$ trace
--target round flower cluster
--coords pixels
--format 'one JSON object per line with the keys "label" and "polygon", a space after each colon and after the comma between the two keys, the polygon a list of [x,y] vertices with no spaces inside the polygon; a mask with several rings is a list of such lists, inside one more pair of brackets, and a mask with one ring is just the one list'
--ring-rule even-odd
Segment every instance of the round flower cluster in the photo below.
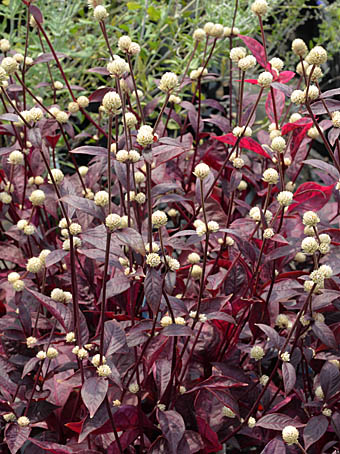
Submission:
{"label": "round flower cluster", "polygon": [[264,181],[269,184],[277,184],[279,179],[279,175],[276,169],[271,168],[267,168],[263,173],[263,181]]}
{"label": "round flower cluster", "polygon": [[264,15],[267,13],[268,7],[266,0],[254,0],[256,1],[252,3],[251,8],[252,12],[257,15],[260,16]]}
{"label": "round flower cluster", "polygon": [[121,106],[121,99],[118,93],[112,91],[105,94],[102,100],[102,105],[104,109],[105,112],[112,115],[116,115]]}
{"label": "round flower cluster", "polygon": [[206,33],[203,28],[199,28],[195,30],[193,34],[193,39],[196,41],[203,41],[206,37]]}
{"label": "round flower cluster", "polygon": [[115,56],[113,60],[110,61],[107,65],[107,69],[112,77],[121,77],[124,73],[129,71],[129,66],[127,62],[122,58],[118,56]]}
{"label": "round flower cluster", "polygon": [[38,190],[34,190],[29,197],[29,199],[34,206],[39,206],[43,205],[44,202],[46,197],[44,191],[37,189]]}
{"label": "round flower cluster", "polygon": [[177,86],[178,82],[178,78],[176,74],[172,72],[166,72],[161,78],[158,88],[162,91],[167,93],[172,91]]}
{"label": "round flower cluster", "polygon": [[288,352],[284,352],[280,354],[280,357],[283,362],[289,362],[290,360],[290,354]]}
{"label": "round flower cluster", "polygon": [[166,225],[166,224],[168,220],[166,213],[164,211],[156,210],[152,215],[152,223],[156,228],[160,228],[162,226]]}
{"label": "round flower cluster", "polygon": [[12,165],[23,165],[24,163],[24,154],[21,152],[17,150],[11,152],[8,158],[8,163]]}
{"label": "round flower cluster", "polygon": [[173,258],[172,257],[167,255],[166,257],[165,257],[168,268],[172,271],[175,271],[179,269],[180,268],[180,264],[178,260]]}
{"label": "round flower cluster", "polygon": [[304,91],[300,90],[294,90],[292,93],[290,98],[292,103],[297,104],[303,104],[305,101],[305,95]]}
{"label": "round flower cluster", "polygon": [[206,35],[218,38],[222,37],[224,33],[224,29],[222,25],[220,24],[215,24],[211,22],[209,22],[204,25],[204,30],[206,34]]}
{"label": "round flower cluster", "polygon": [[172,319],[171,317],[166,315],[167,316],[163,316],[160,321],[161,326],[164,327],[168,326],[172,324]]}
{"label": "round flower cluster", "polygon": [[257,81],[259,85],[265,88],[270,86],[273,80],[273,77],[271,73],[267,71],[261,72],[258,78]]}
{"label": "round flower cluster", "polygon": [[307,136],[311,138],[312,139],[317,139],[319,136],[320,135],[317,127],[311,127],[308,131]]}
{"label": "round flower cluster", "polygon": [[194,252],[193,252],[188,255],[188,262],[191,264],[195,264],[200,262],[200,258],[199,254],[198,254]]}
{"label": "round flower cluster", "polygon": [[127,112],[126,114],[125,112],[125,122],[128,128],[133,128],[137,123],[137,119],[135,115],[131,112]]}
{"label": "round flower cluster", "polygon": [[68,334],[67,332],[65,339],[67,343],[70,343],[75,342],[76,338],[75,337],[75,333],[73,332],[69,332]]}
{"label": "round flower cluster", "polygon": [[332,113],[331,112],[331,117],[333,126],[337,128],[340,128],[340,111],[336,111]]}
{"label": "round flower cluster", "polygon": [[285,207],[290,205],[292,203],[293,199],[293,194],[289,191],[281,191],[277,196],[277,200],[281,206]]}
{"label": "round flower cluster", "polygon": [[273,237],[274,235],[275,234],[273,229],[271,228],[267,228],[266,230],[265,228],[263,235],[264,239],[269,239]]}
{"label": "round flower cluster", "polygon": [[278,136],[273,139],[271,143],[271,148],[275,151],[280,152],[278,153],[283,153],[286,147],[286,142],[284,138],[280,136]]}
{"label": "round flower cluster", "polygon": [[[76,248],[81,247],[82,241],[81,243],[81,239],[75,236],[71,238],[73,238],[73,247]],[[70,250],[71,246],[71,244],[70,239],[66,239],[63,243],[63,247],[62,245],[63,250],[68,251]]]}
{"label": "round flower cluster", "polygon": [[225,37],[236,36],[241,33],[238,27],[232,27],[234,28],[228,27],[224,27],[224,35]]}
{"label": "round flower cluster", "polygon": [[63,172],[59,169],[51,169],[51,175],[52,176],[48,175],[48,183],[51,184],[52,184],[52,178],[56,185],[58,185],[63,181],[64,177],[64,176]]}
{"label": "round flower cluster", "polygon": [[246,57],[247,53],[246,49],[243,47],[235,47],[231,49],[230,54],[230,59],[235,63],[236,63],[241,59],[245,57]]}
{"label": "round flower cluster", "polygon": [[100,191],[96,193],[94,197],[94,201],[97,206],[105,207],[106,206],[109,204],[109,194],[105,191]]}
{"label": "round flower cluster", "polygon": [[105,224],[109,229],[111,231],[121,228],[121,218],[119,215],[112,213],[108,215],[105,220]]}
{"label": "round flower cluster", "polygon": [[[317,99],[319,96],[319,90],[317,86],[315,85],[310,85],[308,89],[308,99],[313,100]],[[304,93],[305,99],[307,96],[307,88],[304,89]]]}
{"label": "round flower cluster", "polygon": [[245,72],[246,71],[254,67],[257,63],[256,59],[253,55],[249,55],[243,58],[238,61],[238,67],[240,70]]}
{"label": "round flower cluster", "polygon": [[307,54],[306,60],[309,64],[314,65],[320,65],[326,63],[327,59],[327,51],[321,46],[314,46],[316,47],[312,48],[308,55]]}
{"label": "round flower cluster", "polygon": [[1,66],[9,76],[13,74],[18,70],[19,66],[17,62],[14,58],[10,57],[6,57],[2,59]]}
{"label": "round flower cluster", "polygon": [[319,245],[315,238],[313,237],[307,236],[309,237],[304,238],[301,244],[301,248],[305,254],[312,254],[316,252],[318,250],[319,246]]}
{"label": "round flower cluster", "polygon": [[37,273],[41,271],[44,266],[44,264],[42,260],[38,257],[33,257],[29,259],[26,266],[27,271],[33,273]]}
{"label": "round flower cluster", "polygon": [[316,226],[320,221],[320,219],[317,214],[313,211],[308,211],[304,213],[303,218],[303,224],[307,226]]}
{"label": "round flower cluster", "polygon": [[208,70],[207,69],[203,67],[199,67],[199,68],[190,72],[190,79],[192,80],[196,80],[208,74]]}
{"label": "round flower cluster", "polygon": [[250,351],[250,356],[251,358],[256,360],[257,361],[261,360],[264,356],[265,354],[263,348],[260,346],[256,346],[256,345],[252,347]]}
{"label": "round flower cluster", "polygon": [[53,300],[58,302],[67,303],[72,300],[72,295],[70,292],[66,292],[59,288],[56,288],[52,290],[51,295],[50,295]]}
{"label": "round flower cluster", "polygon": [[191,275],[194,280],[197,280],[201,278],[202,274],[202,269],[200,265],[196,264],[194,264],[191,269],[190,275]]}
{"label": "round flower cluster", "polygon": [[98,367],[97,366],[97,371],[96,371],[99,377],[103,377],[105,378],[111,375],[112,372],[110,367],[107,365],[103,364]]}
{"label": "round flower cluster", "polygon": [[58,355],[58,351],[53,347],[49,347],[46,352],[46,357],[49,359],[53,359],[57,357]]}
{"label": "round flower cluster", "polygon": [[283,69],[284,63],[280,58],[274,57],[268,62],[270,63],[272,68],[279,72]]}
{"label": "round flower cluster", "polygon": [[240,136],[250,137],[252,134],[252,129],[249,127],[241,126],[237,126],[233,128],[232,134],[236,137],[242,137]]}
{"label": "round flower cluster", "polygon": [[137,141],[141,146],[145,147],[152,144],[154,141],[154,135],[152,127],[147,125],[142,125],[138,131],[137,136]]}
{"label": "round flower cluster", "polygon": [[289,445],[297,444],[299,436],[299,431],[293,426],[286,426],[282,431],[282,438],[285,443]]}
{"label": "round flower cluster", "polygon": [[294,39],[292,43],[292,50],[294,54],[298,56],[302,56],[302,57],[306,55],[308,51],[307,45],[305,43],[302,39],[296,38],[298,39]]}
{"label": "round flower cluster", "polygon": [[287,328],[289,325],[289,321],[288,317],[284,314],[279,314],[277,317],[275,322],[276,326],[277,326],[282,329]]}
{"label": "round flower cluster", "polygon": [[102,21],[107,18],[109,14],[108,13],[106,9],[103,5],[97,5],[94,9],[93,14],[95,19],[99,21]]}
{"label": "round flower cluster", "polygon": [[37,341],[37,338],[32,336],[29,336],[26,340],[26,344],[28,348],[32,348],[36,345]]}
{"label": "round flower cluster", "polygon": [[199,163],[201,164],[196,165],[193,173],[195,176],[201,180],[205,179],[209,174],[210,172],[210,168],[207,164],[203,163]]}
{"label": "round flower cluster", "polygon": [[[257,222],[260,222],[261,220],[261,215],[260,208],[258,207],[254,207],[249,211],[249,215],[251,219]],[[266,211],[264,214],[264,216],[267,222],[270,222],[273,216],[271,212],[272,211],[267,210]]]}
{"label": "round flower cluster", "polygon": [[158,267],[161,262],[161,260],[158,254],[156,253],[149,253],[151,254],[147,254],[146,259],[146,264],[150,266],[151,267]]}
{"label": "round flower cluster", "polygon": [[29,426],[30,422],[29,418],[25,416],[20,416],[17,420],[18,425],[21,427],[25,427]]}

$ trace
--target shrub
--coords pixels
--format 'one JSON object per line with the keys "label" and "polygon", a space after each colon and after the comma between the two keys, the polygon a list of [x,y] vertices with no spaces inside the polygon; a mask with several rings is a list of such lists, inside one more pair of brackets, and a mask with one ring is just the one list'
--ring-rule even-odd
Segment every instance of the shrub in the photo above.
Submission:
{"label": "shrub", "polygon": [[[2,452],[81,452],[216,453],[224,447],[229,452],[326,452],[334,448],[340,435],[339,280],[338,229],[340,177],[339,146],[340,118],[339,89],[321,92],[319,82],[327,65],[327,51],[319,45],[309,49],[300,38],[292,42],[294,72],[275,54],[269,56],[262,21],[268,9],[265,0],[255,0],[248,12],[259,22],[261,41],[236,30],[237,9],[228,28],[208,21],[190,37],[181,71],[167,66],[156,80],[149,81],[153,93],[147,102],[139,81],[145,77],[138,67],[139,51],[147,53],[142,43],[133,42],[128,35],[113,37],[107,30],[108,12],[100,1],[90,0],[89,16],[97,25],[107,46],[105,63],[92,68],[106,83],[87,94],[63,69],[63,54],[56,52],[44,25],[43,14],[36,5],[25,2],[32,29],[28,27],[24,54],[15,53],[6,41],[1,40],[1,97],[4,113],[0,116],[2,141],[1,202],[2,319],[0,374]],[[228,95],[222,99],[206,98],[207,86],[219,76],[209,70],[216,52],[223,52],[228,62]],[[47,67],[47,77],[38,87],[30,85],[30,65]],[[45,50],[33,62],[29,60],[31,33],[40,36]],[[330,160],[320,158],[313,147],[320,143]],[[37,89],[52,88],[52,99]],[[51,76],[52,64],[59,73],[58,82]],[[87,165],[78,165],[84,155]]]}

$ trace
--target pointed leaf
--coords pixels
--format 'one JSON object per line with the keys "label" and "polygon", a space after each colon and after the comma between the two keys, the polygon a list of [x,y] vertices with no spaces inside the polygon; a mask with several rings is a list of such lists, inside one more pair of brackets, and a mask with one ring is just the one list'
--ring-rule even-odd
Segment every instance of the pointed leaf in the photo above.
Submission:
{"label": "pointed leaf", "polygon": [[81,395],[82,399],[90,414],[90,418],[92,418],[104,400],[106,396],[108,388],[108,380],[104,378],[100,377],[91,377],[86,379],[82,387],[81,391]]}
{"label": "pointed leaf", "polygon": [[110,320],[105,322],[104,329],[104,356],[108,357],[119,350],[126,345],[126,336],[124,331],[119,323],[114,320]]}
{"label": "pointed leaf", "polygon": [[94,156],[98,156],[107,157],[107,149],[103,147],[93,146],[83,146],[72,150],[69,152],[76,154],[85,154]]}
{"label": "pointed leaf", "polygon": [[319,340],[325,345],[334,349],[337,349],[337,343],[334,334],[330,328],[324,323],[319,321],[315,321],[312,327],[312,331]]}
{"label": "pointed leaf", "polygon": [[238,35],[239,37],[245,44],[251,52],[261,66],[265,68],[267,64],[265,55],[265,51],[262,45],[256,40],[250,37],[241,35]]}
{"label": "pointed leaf", "polygon": [[303,433],[303,437],[305,445],[305,450],[307,451],[309,447],[319,440],[325,433],[328,427],[328,421],[327,417],[323,415],[318,415],[320,416],[315,416],[310,419],[304,429]]}
{"label": "pointed leaf", "polygon": [[119,239],[120,241],[133,249],[142,255],[145,255],[145,251],[143,239],[141,235],[135,230],[132,228],[127,227],[123,229],[116,232],[115,233],[115,237]]}
{"label": "pointed leaf", "polygon": [[162,290],[163,280],[160,272],[153,268],[148,268],[146,276],[144,283],[144,289],[146,300],[155,315],[158,310],[159,304],[161,300],[162,294]]}
{"label": "pointed leaf", "polygon": [[16,454],[23,445],[27,440],[31,431],[31,427],[20,427],[17,423],[13,423],[6,427],[5,436],[5,440],[9,449],[12,454]]}
{"label": "pointed leaf", "polygon": [[292,389],[294,388],[296,381],[296,373],[294,367],[291,363],[287,362],[283,362],[282,367],[282,373],[284,385],[285,393],[289,394]]}
{"label": "pointed leaf", "polygon": [[325,362],[325,363],[321,370],[320,375],[320,382],[322,389],[324,393],[326,402],[335,394],[339,391],[340,387],[340,374],[339,370],[336,366],[329,362]]}
{"label": "pointed leaf", "polygon": [[185,430],[185,426],[184,421],[181,415],[175,411],[171,410],[169,411],[159,412],[158,418],[162,432],[168,442],[169,450],[169,454],[177,454],[178,452],[177,448],[182,437],[183,437]]}
{"label": "pointed leaf", "polygon": [[284,443],[281,439],[275,438],[277,439],[272,439],[265,447],[263,451],[261,451],[261,454],[286,454],[286,448]]}
{"label": "pointed leaf", "polygon": [[290,425],[296,427],[303,427],[306,425],[284,414],[278,413],[273,413],[264,416],[257,421],[256,426],[261,427],[266,429],[279,430],[281,431],[285,427]]}

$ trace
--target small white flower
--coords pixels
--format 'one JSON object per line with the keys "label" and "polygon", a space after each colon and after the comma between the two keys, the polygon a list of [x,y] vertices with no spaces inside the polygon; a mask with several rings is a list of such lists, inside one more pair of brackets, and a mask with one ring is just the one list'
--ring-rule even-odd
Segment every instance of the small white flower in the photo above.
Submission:
{"label": "small white flower", "polygon": [[129,392],[132,392],[130,393],[135,394],[139,392],[139,385],[135,383],[131,383],[133,384],[130,384],[128,390],[129,388]]}
{"label": "small white flower", "polygon": [[36,357],[40,360],[42,360],[46,358],[46,352],[45,352],[41,350],[42,351],[39,351],[36,355]]}
{"label": "small white flower", "polygon": [[110,376],[112,372],[110,367],[107,365],[104,364],[97,367],[97,372],[98,376],[102,377],[106,377]]}
{"label": "small white flower", "polygon": [[106,206],[109,204],[109,194],[105,191],[100,191],[96,193],[94,197],[94,201],[97,206],[105,207]]}
{"label": "small white flower", "polygon": [[152,215],[152,223],[156,228],[160,228],[161,226],[166,225],[168,219],[166,214],[164,211],[156,210]]}
{"label": "small white flower", "polygon": [[261,360],[265,355],[265,353],[262,347],[256,345],[252,347],[250,351],[250,356],[251,358],[256,360],[257,361]]}
{"label": "small white flower", "polygon": [[172,324],[172,318],[169,316],[164,316],[160,321],[161,326],[164,327],[168,326]]}
{"label": "small white flower", "polygon": [[256,419],[254,417],[250,417],[248,420],[248,427],[250,428],[254,428],[256,424]]}
{"label": "small white flower", "polygon": [[289,362],[290,360],[290,354],[288,352],[284,352],[280,354],[280,357],[283,362]]}
{"label": "small white flower", "polygon": [[282,431],[282,437],[283,441],[289,445],[297,444],[299,436],[299,431],[293,426],[286,426]]}
{"label": "small white flower", "polygon": [[319,247],[318,243],[314,237],[307,237],[305,238],[304,238],[301,244],[301,247],[304,252],[308,254],[312,254],[317,251]]}
{"label": "small white flower", "polygon": [[18,426],[19,425],[21,427],[27,427],[30,423],[30,422],[29,418],[25,416],[22,416],[17,419]]}
{"label": "small white flower", "polygon": [[162,77],[158,88],[162,91],[165,92],[169,92],[173,90],[177,85],[178,83],[178,79],[177,75],[172,72],[166,72]]}
{"label": "small white flower", "polygon": [[210,168],[207,164],[203,163],[199,163],[201,164],[196,165],[193,173],[195,176],[201,180],[205,179],[209,174],[210,172]]}
{"label": "small white flower", "polygon": [[58,355],[58,351],[53,347],[49,347],[47,350],[46,355],[48,359],[53,359],[57,357]]}
{"label": "small white flower", "polygon": [[36,345],[37,341],[37,338],[32,336],[31,336],[26,339],[26,344],[28,348],[32,348]]}
{"label": "small white flower", "polygon": [[154,141],[154,135],[153,130],[150,126],[146,125],[144,125],[138,130],[137,137],[137,141],[141,146],[145,147],[152,144]]}
{"label": "small white flower", "polygon": [[151,253],[146,256],[146,264],[150,266],[151,267],[158,267],[161,262],[161,260],[158,254],[156,253]]}
{"label": "small white flower", "polygon": [[269,376],[265,375],[263,375],[261,376],[259,381],[262,386],[266,386],[267,383],[269,379]]}
{"label": "small white flower", "polygon": [[236,414],[229,408],[225,406],[224,406],[222,410],[222,413],[224,417],[233,418],[237,417],[236,416]]}

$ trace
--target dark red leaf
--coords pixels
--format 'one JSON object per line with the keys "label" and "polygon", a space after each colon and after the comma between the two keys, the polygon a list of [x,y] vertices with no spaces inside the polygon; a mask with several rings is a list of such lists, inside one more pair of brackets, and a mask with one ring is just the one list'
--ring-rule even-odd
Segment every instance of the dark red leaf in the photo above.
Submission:
{"label": "dark red leaf", "polygon": [[267,65],[265,53],[265,51],[262,45],[256,40],[250,37],[241,35],[238,35],[239,37],[245,44],[252,53],[260,65],[265,68]]}
{"label": "dark red leaf", "polygon": [[183,437],[185,430],[185,426],[184,421],[181,415],[177,412],[173,410],[167,411],[160,411],[158,415],[159,424],[161,429],[164,436],[168,440],[169,452],[171,454],[178,454],[177,448],[182,437]]}
{"label": "dark red leaf", "polygon": [[288,209],[288,212],[291,212],[298,207],[301,210],[310,210],[317,211],[321,209],[329,200],[332,194],[335,183],[328,186],[324,186],[317,183],[311,182],[307,182],[302,184],[301,184],[294,194],[294,201],[296,202],[291,204]]}
{"label": "dark red leaf", "polygon": [[[285,96],[283,92],[279,90],[275,89],[273,89],[275,105],[278,119],[279,120],[283,112],[285,105]],[[274,123],[275,122],[274,107],[272,95],[271,90],[268,94],[265,105],[266,112],[270,121]]]}
{"label": "dark red leaf", "polygon": [[194,333],[193,332],[189,326],[180,325],[176,324],[172,324],[168,326],[164,328],[163,327],[162,334],[164,336],[190,336]]}
{"label": "dark red leaf", "polygon": [[305,450],[307,451],[309,447],[319,440],[325,433],[328,427],[328,421],[327,417],[322,415],[318,415],[311,418],[304,429],[303,433],[303,437],[305,445]]}
{"label": "dark red leaf", "polygon": [[26,287],[26,291],[33,295],[51,314],[62,326],[67,332],[72,316],[70,309],[62,304],[56,302],[47,296],[32,290]]}
{"label": "dark red leaf", "polygon": [[324,393],[326,402],[335,394],[339,391],[340,387],[340,374],[339,370],[336,366],[329,362],[325,362],[325,363],[321,370],[320,375],[320,382],[322,389]]}
{"label": "dark red leaf", "polygon": [[[45,63],[55,59],[52,53],[44,53],[35,59],[33,64],[44,63]],[[56,52],[58,59],[63,59],[61,58],[69,57],[65,54],[60,52]]]}
{"label": "dark red leaf", "polygon": [[37,6],[33,5],[30,5],[29,7],[29,11],[32,15],[36,21],[37,23],[42,24],[44,20],[42,14],[40,10]]}
{"label": "dark red leaf", "polygon": [[57,135],[50,136],[50,135],[45,136],[45,137],[49,144],[52,148],[55,148],[58,142],[60,137],[61,137],[61,134],[57,134]]}
{"label": "dark red leaf", "polygon": [[340,177],[339,171],[332,165],[321,160],[315,159],[310,159],[303,161],[303,162],[321,170],[322,170],[332,177],[337,181]]}
{"label": "dark red leaf", "polygon": [[337,343],[334,335],[332,331],[325,323],[317,321],[315,321],[312,327],[312,331],[317,338],[325,345],[334,349],[337,349]]}
{"label": "dark red leaf", "polygon": [[110,74],[109,72],[106,68],[100,67],[95,67],[87,70],[87,72],[92,73],[98,74],[102,75],[107,76]]}
{"label": "dark red leaf", "polygon": [[280,349],[283,343],[283,339],[275,330],[275,329],[267,325],[258,323],[255,325],[258,326],[266,335],[273,343],[277,349]]}
{"label": "dark red leaf", "polygon": [[243,81],[254,85],[258,85],[258,83],[257,79],[246,79]]}
{"label": "dark red leaf", "polygon": [[288,83],[291,79],[295,77],[295,73],[292,71],[281,71],[277,80],[277,82],[282,83]]}
{"label": "dark red leaf", "polygon": [[108,357],[122,348],[126,345],[126,336],[124,331],[119,323],[114,320],[110,320],[105,322],[104,329],[104,356]]}
{"label": "dark red leaf", "polygon": [[162,285],[163,279],[162,281],[161,273],[153,268],[149,268],[147,272],[146,277],[144,283],[144,287],[145,297],[147,302],[154,314],[156,314],[158,310],[160,301],[162,296]]}
{"label": "dark red leaf", "polygon": [[68,256],[68,251],[64,251],[63,249],[57,249],[55,250],[50,252],[46,259],[45,264],[46,267],[49,267],[57,263],[63,259],[67,254]]}
{"label": "dark red leaf", "polygon": [[247,149],[252,151],[264,157],[271,159],[271,158],[267,152],[253,139],[249,137],[245,138],[244,136],[240,141],[240,146]]}
{"label": "dark red leaf", "polygon": [[90,377],[85,380],[83,385],[81,389],[81,396],[84,403],[88,410],[89,410],[90,418],[92,418],[104,400],[106,396],[108,388],[108,380],[102,377]]}
{"label": "dark red leaf", "polygon": [[281,431],[285,427],[290,425],[296,427],[303,427],[306,425],[284,414],[278,413],[273,413],[264,416],[257,421],[256,426],[261,427],[266,429],[279,430]]}
{"label": "dark red leaf", "polygon": [[207,454],[220,452],[218,451],[222,449],[222,445],[219,442],[218,437],[215,431],[213,431],[209,425],[204,419],[199,416],[196,416],[196,419],[199,432],[201,434],[203,441],[205,445],[204,452]]}
{"label": "dark red leaf", "polygon": [[91,215],[103,221],[104,219],[104,214],[100,207],[96,205],[95,204],[93,200],[91,200],[72,195],[67,195],[61,198],[61,200],[73,207]]}
{"label": "dark red leaf", "polygon": [[5,431],[5,440],[9,449],[12,454],[16,454],[23,445],[27,440],[31,431],[31,427],[21,427],[16,423],[12,423],[8,425]]}
{"label": "dark red leaf", "polygon": [[328,136],[328,140],[333,147],[340,134],[340,128],[333,128],[329,131]]}
{"label": "dark red leaf", "polygon": [[301,118],[301,119],[293,123],[286,123],[282,128],[282,135],[286,135],[287,134],[293,130],[306,127],[306,126],[310,127],[314,124],[313,123],[309,118]]}
{"label": "dark red leaf", "polygon": [[289,394],[292,389],[294,388],[296,380],[296,374],[294,366],[289,362],[283,362],[282,367],[282,375],[284,384],[285,394]]}
{"label": "dark red leaf", "polygon": [[140,233],[134,229],[128,227],[121,230],[115,232],[115,237],[121,241],[121,242],[130,247],[142,255],[145,255],[145,251],[143,239]]}
{"label": "dark red leaf", "polygon": [[78,154],[84,154],[88,155],[97,156],[107,157],[107,149],[103,147],[95,146],[81,146],[70,151],[71,153]]}
{"label": "dark red leaf", "polygon": [[29,438],[29,439],[32,443],[46,451],[50,452],[53,454],[73,454],[71,453],[75,452],[66,446],[60,444],[48,441],[43,441],[33,438]]}
{"label": "dark red leaf", "polygon": [[281,439],[277,438],[276,439],[272,439],[265,447],[263,451],[262,450],[260,454],[286,454],[286,448],[284,443]]}

